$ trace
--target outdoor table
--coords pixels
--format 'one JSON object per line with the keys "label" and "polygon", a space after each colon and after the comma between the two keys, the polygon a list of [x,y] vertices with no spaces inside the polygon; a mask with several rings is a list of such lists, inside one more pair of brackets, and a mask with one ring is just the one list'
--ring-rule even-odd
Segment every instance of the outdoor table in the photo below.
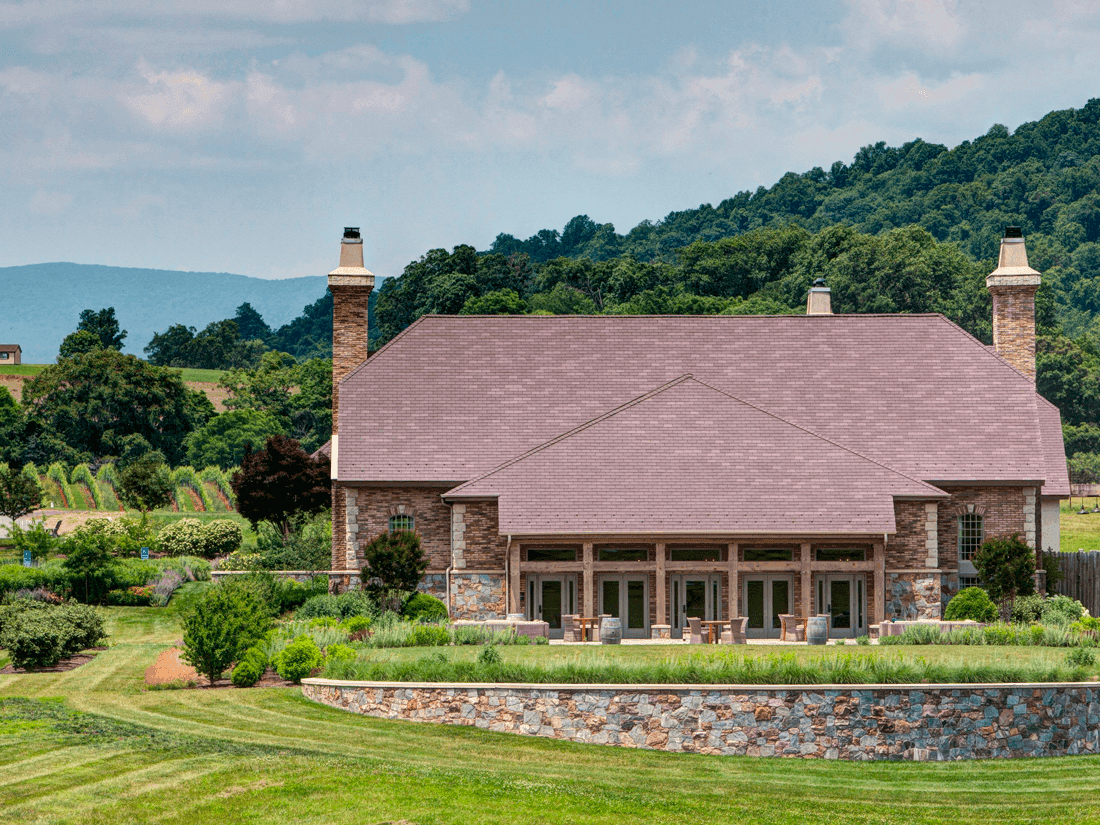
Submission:
{"label": "outdoor table", "polygon": [[595,641],[595,636],[596,630],[599,624],[599,616],[586,617],[577,615],[575,619],[580,631],[580,641],[585,642],[585,632],[588,627],[591,631],[589,641]]}
{"label": "outdoor table", "polygon": [[721,627],[727,624],[727,620],[705,620],[700,623],[708,629],[708,643],[717,643],[720,641]]}

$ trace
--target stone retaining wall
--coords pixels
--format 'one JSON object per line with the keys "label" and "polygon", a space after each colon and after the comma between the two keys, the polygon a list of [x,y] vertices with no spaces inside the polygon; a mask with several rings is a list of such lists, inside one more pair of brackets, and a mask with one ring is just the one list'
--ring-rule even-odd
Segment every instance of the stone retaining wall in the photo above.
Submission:
{"label": "stone retaining wall", "polygon": [[991,757],[1053,756],[1100,753],[1100,684],[797,686],[492,685],[482,684],[395,684],[305,679],[302,693],[311,700],[349,711],[384,718],[435,722],[580,742],[696,753],[861,760],[950,760]]}

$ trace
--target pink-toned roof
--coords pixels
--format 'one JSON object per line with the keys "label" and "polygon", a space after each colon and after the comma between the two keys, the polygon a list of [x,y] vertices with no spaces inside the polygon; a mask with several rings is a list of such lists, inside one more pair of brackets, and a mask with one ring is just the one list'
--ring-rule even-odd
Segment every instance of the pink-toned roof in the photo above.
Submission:
{"label": "pink-toned roof", "polygon": [[820,315],[804,316],[424,316],[357,369],[341,384],[339,478],[349,481],[466,481],[685,373],[916,478],[928,481],[1024,481],[1045,479],[1048,471],[1039,434],[1035,388],[1026,378],[968,334],[939,315]]}
{"label": "pink-toned roof", "polygon": [[0,344],[0,351],[8,352],[12,352],[21,351],[21,348],[19,344]]}
{"label": "pink-toned roof", "polygon": [[1037,396],[1037,409],[1039,416],[1039,426],[1046,467],[1046,482],[1040,491],[1043,496],[1069,497],[1071,490],[1060,413],[1056,406],[1041,396]]}
{"label": "pink-toned roof", "polygon": [[444,495],[447,500],[498,496],[500,533],[524,535],[555,533],[895,533],[894,496],[936,499],[948,498],[943,491],[899,473],[691,378],[687,375],[555,439]]}

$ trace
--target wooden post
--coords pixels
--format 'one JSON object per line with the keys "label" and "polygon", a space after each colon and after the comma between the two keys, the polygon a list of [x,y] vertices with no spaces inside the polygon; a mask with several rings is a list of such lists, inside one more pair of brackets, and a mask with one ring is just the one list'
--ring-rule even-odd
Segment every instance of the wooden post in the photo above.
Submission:
{"label": "wooden post", "polygon": [[801,565],[800,575],[801,581],[801,597],[802,616],[807,619],[814,614],[812,608],[812,582],[811,559],[811,544],[802,542],[800,559]]}
{"label": "wooden post", "polygon": [[874,623],[881,623],[885,618],[885,563],[884,542],[873,542],[874,570],[874,582],[875,594]]}
{"label": "wooden post", "polygon": [[728,599],[729,619],[739,618],[739,586],[738,565],[739,545],[731,542],[728,546]]}
{"label": "wooden post", "polygon": [[521,546],[519,542],[514,542],[509,549],[509,580],[508,585],[509,601],[508,612],[517,614],[520,610],[520,572]]}
{"label": "wooden post", "polygon": [[656,624],[663,625],[667,623],[666,618],[666,575],[665,571],[666,547],[665,543],[656,543],[656,568],[655,572],[656,578]]}
{"label": "wooden post", "polygon": [[582,581],[584,616],[592,616],[596,615],[594,611],[594,592],[593,569],[593,543],[585,543],[583,546],[583,553],[582,557],[583,569]]}

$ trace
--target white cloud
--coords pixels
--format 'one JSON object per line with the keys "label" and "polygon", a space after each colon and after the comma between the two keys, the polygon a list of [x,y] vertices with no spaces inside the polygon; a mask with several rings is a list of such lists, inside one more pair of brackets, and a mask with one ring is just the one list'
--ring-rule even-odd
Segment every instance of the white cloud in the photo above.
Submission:
{"label": "white cloud", "polygon": [[147,90],[133,87],[120,92],[119,99],[125,107],[155,128],[167,130],[184,130],[211,129],[219,124],[236,91],[235,84],[218,82],[196,70],[156,71],[142,60],[136,69],[147,84]]}
{"label": "white cloud", "polygon": [[57,216],[65,212],[73,200],[72,194],[38,190],[32,197],[28,208],[31,213],[46,216]]}

